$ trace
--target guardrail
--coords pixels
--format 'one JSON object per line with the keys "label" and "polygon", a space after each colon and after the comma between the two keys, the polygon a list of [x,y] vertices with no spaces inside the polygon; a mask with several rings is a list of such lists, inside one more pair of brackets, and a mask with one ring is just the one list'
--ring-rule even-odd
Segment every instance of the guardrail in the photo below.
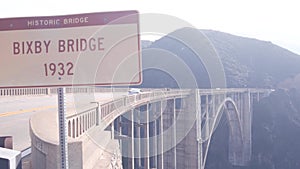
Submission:
{"label": "guardrail", "polygon": [[49,94],[49,89],[47,88],[8,88],[6,89],[0,89],[0,96],[13,96],[30,95],[45,95]]}
{"label": "guardrail", "polygon": [[122,110],[126,107],[130,107],[135,104],[139,103],[143,103],[145,101],[153,101],[165,98],[164,99],[172,97],[181,97],[190,94],[190,90],[173,90],[169,91],[165,90],[155,90],[152,92],[148,92],[137,94],[125,96],[121,98],[102,104],[98,106],[98,105],[82,112],[67,117],[68,132],[68,136],[74,138],[78,138],[90,129],[98,125],[102,121],[118,109]]}
{"label": "guardrail", "polygon": [[80,113],[70,116],[67,117],[68,127],[68,136],[74,138],[80,137],[81,135],[91,128],[95,126],[96,126],[97,122],[98,119],[97,119],[99,111],[98,110],[98,106],[84,111]]}
{"label": "guardrail", "polygon": [[[2,88],[4,89],[0,89],[0,96],[14,96],[33,95],[46,95],[57,94],[57,88]],[[125,92],[129,89],[123,88],[114,88],[96,87],[68,87],[67,86],[66,91],[67,94],[72,93],[89,93],[108,92]]]}

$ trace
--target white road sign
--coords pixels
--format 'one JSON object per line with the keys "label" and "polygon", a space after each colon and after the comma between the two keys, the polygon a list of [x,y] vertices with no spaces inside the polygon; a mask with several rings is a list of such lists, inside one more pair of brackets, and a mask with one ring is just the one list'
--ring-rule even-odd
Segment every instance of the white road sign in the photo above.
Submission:
{"label": "white road sign", "polygon": [[0,88],[23,87],[77,86],[84,85],[121,85],[140,84],[142,80],[140,50],[139,25],[138,11],[123,11],[119,12],[94,13],[62,16],[38,17],[16,18],[0,19]]}

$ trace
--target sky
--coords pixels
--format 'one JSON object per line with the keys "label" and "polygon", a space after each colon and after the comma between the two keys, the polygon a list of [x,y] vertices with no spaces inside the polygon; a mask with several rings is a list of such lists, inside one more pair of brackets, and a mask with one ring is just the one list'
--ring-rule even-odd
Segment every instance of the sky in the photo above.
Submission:
{"label": "sky", "polygon": [[97,12],[133,10],[138,10],[140,14],[153,13],[170,15],[176,17],[189,23],[195,27],[201,29],[208,29],[220,31],[236,35],[268,41],[285,48],[300,55],[300,1],[298,0],[196,0],[193,1],[189,0],[107,0],[54,0],[49,1],[35,0],[2,0],[0,8],[0,18],[35,16],[65,15],[71,14]]}

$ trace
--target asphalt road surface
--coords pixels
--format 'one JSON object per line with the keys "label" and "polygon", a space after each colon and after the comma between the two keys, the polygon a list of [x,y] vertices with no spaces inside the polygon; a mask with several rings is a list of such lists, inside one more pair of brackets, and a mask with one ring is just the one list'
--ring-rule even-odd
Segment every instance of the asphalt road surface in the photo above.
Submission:
{"label": "asphalt road surface", "polygon": [[[0,136],[13,136],[13,149],[21,151],[31,146],[29,128],[29,123],[30,117],[37,113],[44,113],[57,112],[57,107],[58,103],[57,99],[57,95],[43,95],[39,96],[8,96],[0,97]],[[65,104],[66,102],[66,111],[70,110],[74,111],[79,111],[92,102],[96,101],[102,103],[107,101],[113,98],[117,98],[127,93],[97,93],[95,94],[72,94],[66,95]]]}

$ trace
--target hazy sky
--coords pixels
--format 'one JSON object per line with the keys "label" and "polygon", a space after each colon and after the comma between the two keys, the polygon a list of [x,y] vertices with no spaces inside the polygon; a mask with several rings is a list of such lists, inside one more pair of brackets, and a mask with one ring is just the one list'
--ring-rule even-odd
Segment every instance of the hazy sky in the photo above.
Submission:
{"label": "hazy sky", "polygon": [[278,45],[300,54],[300,0],[199,0],[195,1],[185,0],[174,0],[170,1],[164,0],[51,0],[47,1],[39,0],[2,0],[0,8],[0,18],[13,17],[36,16],[61,15],[70,14],[109,11],[132,10],[138,10],[141,14],[146,13],[158,13],[171,15],[184,20],[196,27],[202,29],[211,29],[262,40],[270,41]]}

